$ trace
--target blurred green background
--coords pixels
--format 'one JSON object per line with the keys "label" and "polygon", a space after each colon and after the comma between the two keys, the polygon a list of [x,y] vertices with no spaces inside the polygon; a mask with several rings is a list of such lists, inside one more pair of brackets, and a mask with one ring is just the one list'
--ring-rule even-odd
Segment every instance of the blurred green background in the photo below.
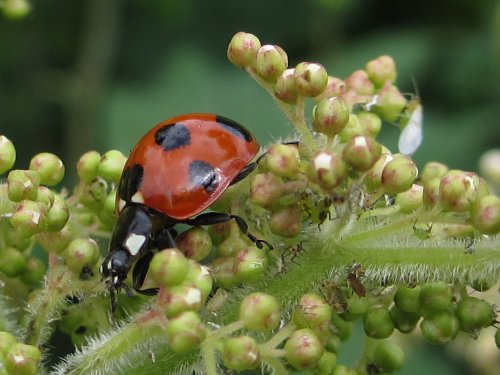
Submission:
{"label": "blurred green background", "polygon": [[[177,114],[189,112],[213,112],[233,118],[252,130],[263,143],[290,134],[291,128],[274,103],[244,72],[234,67],[226,59],[227,43],[236,31],[245,31],[257,34],[263,44],[280,44],[289,55],[290,67],[303,60],[323,62],[330,75],[343,78],[356,69],[363,68],[366,62],[382,54],[391,54],[398,64],[398,84],[403,92],[415,93],[414,79],[424,107],[424,143],[414,157],[419,164],[437,159],[455,168],[477,170],[477,161],[482,152],[500,145],[500,2],[495,0],[429,0],[408,2],[393,0],[313,0],[309,1],[287,0],[226,0],[212,1],[190,0],[89,0],[85,1],[45,0],[30,2],[31,12],[24,17],[14,18],[7,13],[0,16],[0,132],[13,140],[18,151],[17,168],[26,168],[32,155],[42,151],[54,152],[62,157],[68,168],[67,185],[75,177],[74,164],[83,152],[93,149],[103,152],[109,149],[118,149],[126,153],[146,130],[162,120]],[[417,345],[425,360],[413,356],[401,374],[420,374],[425,371],[442,374],[475,373],[458,359],[446,363],[447,349]],[[387,126],[382,136],[394,149],[398,133],[395,127]],[[347,360],[361,349],[357,340],[343,354]],[[2,4],[19,0],[0,0]]]}

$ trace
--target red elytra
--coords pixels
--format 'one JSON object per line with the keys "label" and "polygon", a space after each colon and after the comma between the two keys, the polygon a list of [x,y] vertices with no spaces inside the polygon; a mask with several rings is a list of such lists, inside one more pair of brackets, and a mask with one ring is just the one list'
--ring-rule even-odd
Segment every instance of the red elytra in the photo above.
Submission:
{"label": "red elytra", "polygon": [[[145,134],[133,149],[125,165],[117,197],[117,209],[119,213],[124,204],[139,203],[177,220],[187,219],[203,211],[221,195],[237,175],[248,165],[258,152],[260,147],[251,133],[242,126],[231,120],[212,114],[197,113],[177,116],[161,122]],[[139,191],[140,198],[136,198]]]}

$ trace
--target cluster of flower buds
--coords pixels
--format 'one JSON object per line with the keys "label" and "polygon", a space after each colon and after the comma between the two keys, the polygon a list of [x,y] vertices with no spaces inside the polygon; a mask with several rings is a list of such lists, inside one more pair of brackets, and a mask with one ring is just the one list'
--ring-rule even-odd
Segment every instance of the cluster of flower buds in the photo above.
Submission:
{"label": "cluster of flower buds", "polygon": [[0,373],[7,375],[33,375],[38,374],[38,365],[41,359],[41,353],[39,349],[34,346],[21,343],[11,333],[4,331],[0,331]]}

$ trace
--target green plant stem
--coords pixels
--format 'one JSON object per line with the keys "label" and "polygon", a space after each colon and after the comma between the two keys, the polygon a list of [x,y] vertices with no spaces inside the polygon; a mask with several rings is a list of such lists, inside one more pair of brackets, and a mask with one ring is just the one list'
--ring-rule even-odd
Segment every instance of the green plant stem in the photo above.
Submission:
{"label": "green plant stem", "polygon": [[305,101],[305,97],[299,96],[297,104],[295,106],[295,110],[292,110],[292,106],[283,102],[276,97],[272,88],[268,83],[260,78],[251,68],[247,68],[246,71],[276,102],[285,115],[294,126],[301,137],[301,141],[305,146],[306,158],[310,157],[316,148],[316,143],[311,132],[307,126],[304,115]]}
{"label": "green plant stem", "polygon": [[269,340],[265,343],[261,345],[262,350],[267,352],[272,349],[279,345],[282,341],[288,338],[296,329],[295,325],[292,323],[290,323],[285,326],[276,334]]}
{"label": "green plant stem", "polygon": [[153,324],[146,325],[133,321],[116,332],[106,340],[93,345],[79,357],[72,357],[73,361],[70,361],[62,373],[69,375],[81,375],[93,373],[112,373],[111,368],[116,373],[121,373],[117,370],[121,367],[129,367],[134,357],[133,350],[137,349],[135,355],[142,355],[141,344],[146,344],[152,339],[161,335],[163,331]]}
{"label": "green plant stem", "polygon": [[216,362],[215,349],[214,345],[210,343],[209,343],[207,339],[202,345],[201,349],[202,349],[203,360],[204,360],[206,372],[207,375],[217,375],[217,366]]}

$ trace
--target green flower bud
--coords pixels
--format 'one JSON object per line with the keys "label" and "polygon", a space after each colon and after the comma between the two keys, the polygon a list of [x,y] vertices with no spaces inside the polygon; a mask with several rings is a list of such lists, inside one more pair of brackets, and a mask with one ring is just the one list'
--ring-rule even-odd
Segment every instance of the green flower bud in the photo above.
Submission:
{"label": "green flower bud", "polygon": [[18,205],[15,212],[12,215],[10,219],[10,224],[15,227],[18,227],[19,233],[28,237],[45,229],[46,223],[46,208],[42,204],[29,200],[23,200]]}
{"label": "green flower bud", "polygon": [[493,149],[484,153],[481,157],[479,161],[479,165],[480,173],[490,182],[495,185],[500,186],[500,149]]}
{"label": "green flower bud", "polygon": [[65,226],[69,218],[69,208],[67,204],[65,199],[59,194],[54,194],[54,202],[47,212],[46,218],[47,224],[47,230],[52,232],[59,231]]}
{"label": "green flower bud", "polygon": [[358,372],[343,365],[337,365],[332,373],[332,375],[358,375]]}
{"label": "green flower bud", "polygon": [[75,234],[74,234],[72,229],[66,224],[60,231],[54,232],[49,232],[39,233],[36,237],[38,242],[46,252],[54,252],[60,255],[65,248],[66,248],[73,238]]}
{"label": "green flower bud", "polygon": [[302,222],[301,211],[297,205],[289,205],[291,206],[281,207],[276,210],[272,212],[269,223],[269,227],[272,232],[277,235],[290,238],[299,235],[302,228]]}
{"label": "green flower bud", "polygon": [[98,172],[98,168],[101,160],[101,156],[99,152],[95,151],[89,151],[82,155],[79,160],[77,164],[77,173],[80,179],[85,182],[89,183],[97,178]]}
{"label": "green flower bud", "polygon": [[320,101],[313,109],[313,129],[317,132],[325,134],[331,137],[341,132],[345,127],[349,121],[350,113],[349,107],[345,101],[338,97],[329,97]]}
{"label": "green flower bud", "polygon": [[347,143],[343,151],[343,160],[353,168],[361,172],[369,170],[381,156],[381,151],[382,149],[379,143],[370,137],[362,136],[357,136],[350,139]]}
{"label": "green flower bud", "polygon": [[343,319],[337,314],[333,314],[332,318],[333,332],[342,342],[346,341],[351,337],[352,333],[352,323],[347,321]]}
{"label": "green flower bud", "polygon": [[24,199],[36,200],[38,195],[38,189],[40,182],[40,176],[38,172],[27,170],[10,170],[7,180],[8,184],[8,197],[11,201],[15,202],[19,202]]}
{"label": "green flower bud", "polygon": [[411,313],[418,313],[420,310],[420,293],[421,287],[418,285],[412,288],[405,286],[400,286],[396,292],[394,296],[394,300],[395,304],[401,311]]}
{"label": "green flower bud", "polygon": [[327,151],[320,151],[314,156],[307,168],[307,174],[311,181],[317,184],[327,191],[338,186],[348,178],[348,170],[346,164],[340,156],[334,153]]}
{"label": "green flower bud", "polygon": [[41,357],[41,353],[39,349],[33,346],[20,343],[14,343],[6,354],[4,365],[9,374],[24,375],[33,375],[37,374],[38,365]]}
{"label": "green flower bud", "polygon": [[393,323],[389,312],[386,308],[380,307],[374,307],[376,308],[369,309],[363,317],[363,324],[364,330],[367,336],[377,339],[382,339],[386,338],[390,336],[394,330],[394,323]]}
{"label": "green flower bud", "polygon": [[353,296],[347,300],[347,307],[346,311],[340,314],[343,319],[349,322],[351,322],[366,314],[370,306],[370,305],[366,298],[358,298],[357,296]]}
{"label": "green flower bud", "polygon": [[181,252],[177,249],[165,249],[155,254],[150,264],[149,271],[152,278],[159,284],[165,286],[173,286],[178,285],[183,282],[189,269],[189,262]]}
{"label": "green flower bud", "polygon": [[46,272],[46,268],[44,263],[39,258],[31,257],[26,261],[26,265],[20,276],[22,282],[29,285],[36,285],[42,282]]}
{"label": "green flower bud", "polygon": [[225,366],[232,370],[241,371],[255,369],[260,365],[260,350],[258,345],[254,338],[247,336],[240,336],[236,337],[231,337],[224,340],[222,352],[222,358]]}
{"label": "green flower bud", "polygon": [[434,207],[439,203],[439,194],[440,178],[436,177],[431,179],[424,183],[423,190],[423,194],[422,198],[424,206],[429,208]]}
{"label": "green flower bud", "polygon": [[179,315],[181,313],[187,311],[193,311],[197,312],[200,310],[202,302],[202,296],[201,291],[197,288],[192,286],[178,285],[167,288],[166,297],[165,312],[168,318],[172,318]]}
{"label": "green flower bud", "polygon": [[328,80],[328,76],[325,68],[321,64],[306,62],[302,62],[297,65],[294,70],[294,77],[297,89],[300,94],[307,97],[314,97],[320,95],[326,87]]}
{"label": "green flower bud", "polygon": [[423,184],[427,183],[429,181],[434,178],[438,177],[440,178],[449,170],[447,166],[444,164],[437,162],[429,162],[425,164],[422,172],[420,178]]}
{"label": "green flower bud", "polygon": [[9,350],[17,341],[15,337],[10,333],[6,331],[0,331],[0,353],[3,354],[7,354]]}
{"label": "green flower bud", "polygon": [[478,330],[490,326],[495,323],[496,313],[492,306],[485,301],[474,297],[466,297],[461,299],[457,306],[455,313],[455,315],[460,323],[461,330],[466,332],[473,333]]}
{"label": "green flower bud", "polygon": [[417,176],[418,170],[414,162],[407,156],[400,154],[394,154],[392,160],[387,163],[382,172],[382,186],[387,194],[392,195],[406,191],[412,187],[413,183]]}
{"label": "green flower bud", "polygon": [[245,68],[253,64],[257,52],[261,46],[260,40],[254,35],[249,33],[243,32],[237,32],[232,38],[228,46],[227,55],[228,59],[235,65],[242,68]]}
{"label": "green flower bud", "polygon": [[116,197],[117,191],[115,190],[111,190],[106,196],[104,199],[102,212],[106,215],[115,218],[116,212]]}
{"label": "green flower bud", "polygon": [[239,236],[233,235],[222,242],[217,248],[217,257],[230,257],[235,256],[237,252],[246,247],[248,244],[243,238]]}
{"label": "green flower bud", "polygon": [[363,112],[358,112],[357,116],[361,125],[365,130],[366,135],[376,138],[380,132],[382,125],[382,121],[380,117],[374,113],[370,112]]}
{"label": "green flower bud", "polygon": [[474,227],[484,234],[496,234],[500,232],[500,198],[493,195],[488,195],[480,198],[473,204],[470,213],[470,220]]}
{"label": "green flower bud", "polygon": [[400,370],[405,360],[405,355],[403,351],[400,346],[387,340],[382,340],[377,343],[372,355],[371,359],[376,366],[381,369],[383,373],[394,373]]}
{"label": "green flower bud", "polygon": [[421,307],[421,311],[424,316],[433,313],[448,310],[452,301],[453,297],[451,287],[449,284],[439,281],[432,282],[422,285],[419,296],[419,302]]}
{"label": "green flower bud", "polygon": [[382,88],[378,93],[379,97],[377,104],[375,107],[376,112],[385,120],[388,122],[394,122],[396,121],[407,104],[407,101],[404,97],[400,92],[399,89],[390,82],[386,82]]}
{"label": "green flower bud", "polygon": [[315,374],[318,375],[328,375],[332,374],[332,372],[336,365],[337,360],[337,356],[335,353],[324,351],[323,355],[322,356],[317,365]]}
{"label": "green flower bud", "polygon": [[108,195],[108,185],[106,181],[101,178],[97,178],[89,184],[84,184],[80,198],[80,203],[87,207],[95,212],[99,212],[103,207],[103,203],[106,199]]}
{"label": "green flower bud", "polygon": [[291,335],[285,344],[284,348],[285,352],[285,357],[290,364],[298,370],[303,370],[313,368],[317,365],[324,353],[324,349],[317,337],[311,329],[304,328],[296,331]]}
{"label": "green flower bud", "polygon": [[283,144],[273,144],[268,150],[265,158],[267,166],[271,172],[280,177],[285,177],[292,178],[297,174],[300,166],[300,158],[298,149],[296,146]]}
{"label": "green flower bud", "polygon": [[81,273],[84,267],[93,268],[99,259],[100,252],[97,244],[92,238],[75,238],[70,242],[65,250],[63,255],[70,270],[77,274]]}
{"label": "green flower bud", "polygon": [[21,251],[28,249],[28,247],[32,246],[33,242],[33,238],[26,236],[23,232],[23,230],[18,227],[13,227],[9,221],[5,220],[3,226],[3,230],[0,234],[4,241],[5,245],[15,248]]}
{"label": "green flower bud", "polygon": [[207,230],[211,238],[213,245],[217,246],[230,236],[231,233],[238,233],[240,232],[236,222],[233,220],[224,222],[208,226]]}
{"label": "green flower bud", "polygon": [[282,193],[282,186],[283,182],[279,177],[272,173],[267,173],[263,174],[261,173],[253,176],[251,180],[250,196],[250,200],[255,204],[262,207],[266,208],[270,208],[274,206]]}
{"label": "green flower bud", "polygon": [[45,186],[38,186],[38,191],[36,201],[43,204],[49,209],[53,206],[55,198],[55,193],[47,187]]}
{"label": "green flower bud", "polygon": [[359,135],[365,135],[365,130],[363,126],[359,120],[358,116],[352,113],[351,113],[348,121],[343,130],[339,134],[340,140],[343,144],[347,142],[352,138]]}
{"label": "green flower bud", "polygon": [[228,288],[236,285],[239,281],[233,271],[235,258],[232,256],[225,257],[221,257],[214,260],[211,264],[211,271],[214,281],[216,285],[222,288]]}
{"label": "green flower bud", "polygon": [[294,77],[294,69],[286,69],[278,78],[274,87],[274,95],[279,99],[284,102],[288,104],[296,104],[298,97],[298,93]]}
{"label": "green flower bud", "polygon": [[331,336],[325,345],[325,349],[333,353],[334,353],[338,354],[339,352],[340,346],[341,348],[342,343],[339,337],[337,336]]}
{"label": "green flower bud", "polygon": [[200,290],[201,294],[202,303],[207,299],[212,290],[213,283],[213,279],[208,268],[189,258],[189,268],[186,277],[183,282],[183,285],[194,286]]}
{"label": "green flower bud", "polygon": [[458,319],[451,313],[447,311],[443,311],[431,315],[428,317],[424,318],[420,324],[420,329],[424,338],[433,344],[444,344],[454,339],[458,333],[460,326]]}
{"label": "green flower bud", "polygon": [[384,169],[388,162],[392,160],[393,158],[392,154],[382,153],[380,157],[370,169],[366,173],[364,179],[365,185],[368,191],[371,192],[377,190],[381,185],[382,173]]}
{"label": "green flower bud", "polygon": [[416,313],[405,312],[399,309],[397,305],[393,305],[389,312],[392,320],[396,329],[403,333],[408,333],[412,332],[415,328],[417,324],[420,319],[420,315]]}
{"label": "green flower bud", "polygon": [[280,46],[274,45],[264,45],[258,49],[255,58],[254,69],[259,76],[264,80],[273,83],[277,80],[280,75],[284,72],[288,65],[288,58],[286,53]]}
{"label": "green flower bud", "polygon": [[478,291],[483,292],[488,290],[493,286],[491,282],[488,282],[484,280],[478,279],[474,279],[476,280],[473,280],[470,286],[475,290]]}
{"label": "green flower bud", "polygon": [[411,188],[404,192],[397,194],[395,200],[395,204],[400,207],[400,212],[407,214],[410,214],[422,206],[423,202],[423,187],[419,185],[413,184]]}
{"label": "green flower bud", "polygon": [[112,150],[107,152],[102,156],[97,169],[97,175],[103,178],[106,182],[111,183],[118,183],[121,177],[122,172],[127,159],[120,151]]}
{"label": "green flower bud", "polygon": [[6,172],[12,168],[15,162],[16,158],[16,151],[14,146],[12,142],[8,138],[3,135],[0,135],[0,175]]}
{"label": "green flower bud", "polygon": [[301,296],[293,312],[292,319],[293,323],[299,328],[311,328],[318,333],[318,329],[322,329],[325,327],[325,323],[331,322],[333,312],[331,306],[327,303],[323,297],[313,293],[308,293]]}
{"label": "green flower bud", "polygon": [[192,311],[186,311],[175,317],[169,320],[165,329],[165,333],[168,340],[169,347],[175,352],[181,354],[187,353],[196,349],[205,339],[207,332],[206,328],[201,321],[199,315]]}
{"label": "green flower bud", "polygon": [[367,73],[363,70],[355,70],[350,76],[346,78],[345,82],[347,90],[354,90],[357,94],[362,95],[373,95],[375,90],[374,84],[370,80]]}
{"label": "green flower bud", "polygon": [[233,272],[238,279],[243,282],[253,282],[261,280],[268,267],[268,259],[264,251],[254,246],[242,248],[236,255],[233,265]]}
{"label": "green flower bud", "polygon": [[9,277],[15,277],[21,274],[26,268],[26,260],[22,254],[17,249],[10,247],[5,247],[0,249],[0,258],[2,259],[0,263],[0,271],[4,274]]}
{"label": "green flower bud", "polygon": [[382,55],[375,59],[368,62],[366,65],[365,69],[369,78],[377,87],[381,87],[387,82],[394,82],[397,76],[396,65],[394,61],[390,56],[386,55]]}
{"label": "green flower bud", "polygon": [[280,308],[279,303],[274,296],[257,292],[249,295],[244,298],[240,306],[240,312],[239,317],[243,322],[245,328],[255,331],[269,331],[278,327],[280,320]]}
{"label": "green flower bud", "polygon": [[339,96],[344,92],[345,88],[345,82],[342,80],[336,77],[328,76],[327,80],[327,84],[325,88],[322,93],[315,97],[315,100],[318,102],[324,99],[331,97]]}
{"label": "green flower bud", "polygon": [[176,244],[178,249],[188,258],[196,260],[201,260],[207,257],[210,253],[212,249],[212,241],[209,234],[204,228],[200,227],[194,227],[180,234],[176,239]]}
{"label": "green flower bud", "polygon": [[439,189],[439,196],[440,202],[444,210],[458,212],[467,211],[475,201],[477,197],[479,185],[479,178],[475,173],[456,170],[451,170],[441,177]]}
{"label": "green flower bud", "polygon": [[51,153],[44,152],[46,153],[40,153],[36,155],[31,159],[29,169],[38,172],[40,176],[40,183],[45,185],[52,186],[56,185],[62,181],[65,172],[65,168],[62,162],[59,157]]}

